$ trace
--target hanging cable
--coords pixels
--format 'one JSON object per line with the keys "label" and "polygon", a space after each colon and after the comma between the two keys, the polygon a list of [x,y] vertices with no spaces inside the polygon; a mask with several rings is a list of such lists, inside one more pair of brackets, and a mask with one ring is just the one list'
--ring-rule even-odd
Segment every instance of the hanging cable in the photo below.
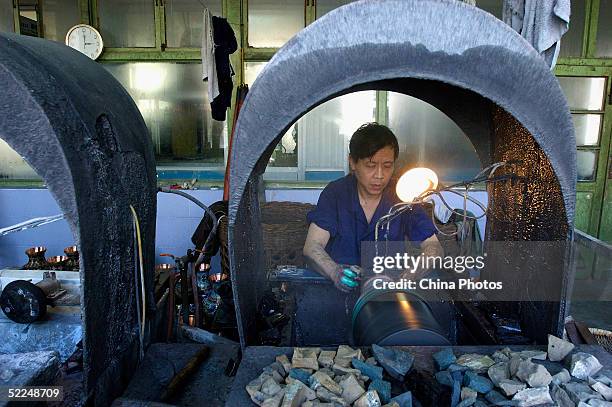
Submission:
{"label": "hanging cable", "polygon": [[[138,262],[135,268],[135,282],[138,288],[138,281],[140,280],[141,295],[141,302],[138,297],[138,289],[136,292],[136,299],[139,330],[140,353],[140,360],[144,359],[144,332],[146,321],[146,305],[145,303],[146,295],[144,283],[144,265],[142,247],[142,242],[139,221],[135,208],[130,204],[130,208],[133,219],[133,225],[135,232],[138,257]],[[138,274],[140,274],[140,279],[138,277]],[[140,273],[137,273],[139,268]]]}

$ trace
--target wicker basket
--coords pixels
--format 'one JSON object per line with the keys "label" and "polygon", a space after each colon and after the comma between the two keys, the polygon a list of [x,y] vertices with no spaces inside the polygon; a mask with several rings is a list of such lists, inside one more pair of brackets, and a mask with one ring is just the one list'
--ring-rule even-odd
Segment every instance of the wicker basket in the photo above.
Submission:
{"label": "wicker basket", "polygon": [[601,345],[604,349],[610,353],[612,353],[612,332],[606,330],[595,328],[589,328],[589,330],[593,335],[597,341],[599,345]]}
{"label": "wicker basket", "polygon": [[261,204],[261,216],[263,240],[267,270],[272,269],[279,265],[293,265],[301,267],[305,267],[305,261],[302,252],[308,230],[308,224],[306,218],[307,213],[313,209],[315,205],[293,202],[270,202]]}

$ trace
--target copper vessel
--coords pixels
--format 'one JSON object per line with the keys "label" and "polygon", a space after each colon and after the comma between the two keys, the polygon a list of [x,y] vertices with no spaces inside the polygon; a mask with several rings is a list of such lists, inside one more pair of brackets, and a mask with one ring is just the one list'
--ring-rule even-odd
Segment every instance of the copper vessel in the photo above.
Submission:
{"label": "copper vessel", "polygon": [[49,269],[52,270],[58,270],[56,271],[66,270],[65,265],[66,267],[66,262],[68,258],[67,256],[54,256],[47,259],[47,263],[49,264]]}
{"label": "copper vessel", "polygon": [[78,249],[76,245],[64,248],[64,252],[66,255],[67,259],[64,266],[66,271],[79,271],[80,267],[79,260],[79,254]]}
{"label": "copper vessel", "polygon": [[38,247],[33,247],[26,249],[25,253],[28,257],[28,262],[21,268],[24,270],[41,270],[48,269],[49,265],[45,259],[45,255],[47,248],[42,246]]}

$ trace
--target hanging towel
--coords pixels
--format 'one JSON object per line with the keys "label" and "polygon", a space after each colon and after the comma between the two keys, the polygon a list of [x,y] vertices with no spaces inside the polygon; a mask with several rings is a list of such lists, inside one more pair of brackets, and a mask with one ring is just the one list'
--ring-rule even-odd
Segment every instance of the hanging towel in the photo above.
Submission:
{"label": "hanging towel", "polygon": [[205,81],[208,80],[208,96],[210,103],[220,94],[217,76],[217,71],[215,55],[215,47],[213,27],[212,17],[208,9],[205,7],[203,15],[202,46],[201,54],[202,58],[203,75],[202,79]]}
{"label": "hanging towel", "polygon": [[571,11],[570,0],[504,0],[503,15],[503,20],[526,39],[542,56],[548,65],[553,69],[556,63],[560,49],[560,41],[563,35],[568,31]]}

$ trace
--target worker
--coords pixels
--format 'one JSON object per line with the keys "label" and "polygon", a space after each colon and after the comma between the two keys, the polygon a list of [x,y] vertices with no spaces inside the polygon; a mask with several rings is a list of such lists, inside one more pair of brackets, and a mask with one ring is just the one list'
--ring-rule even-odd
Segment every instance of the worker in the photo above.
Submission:
{"label": "worker", "polygon": [[[352,136],[349,145],[349,157],[350,173],[344,177],[328,184],[321,193],[316,207],[307,216],[309,227],[303,252],[310,266],[316,271],[332,280],[337,289],[348,293],[359,285],[358,281],[363,273],[361,266],[361,242],[375,241],[375,229],[377,221],[388,212],[391,207],[400,201],[390,183],[399,153],[398,140],[390,129],[377,123],[367,123],[358,128]],[[441,256],[443,252],[433,223],[421,206],[415,204],[412,209],[390,222],[388,241],[408,241],[417,243],[425,256]]]}

